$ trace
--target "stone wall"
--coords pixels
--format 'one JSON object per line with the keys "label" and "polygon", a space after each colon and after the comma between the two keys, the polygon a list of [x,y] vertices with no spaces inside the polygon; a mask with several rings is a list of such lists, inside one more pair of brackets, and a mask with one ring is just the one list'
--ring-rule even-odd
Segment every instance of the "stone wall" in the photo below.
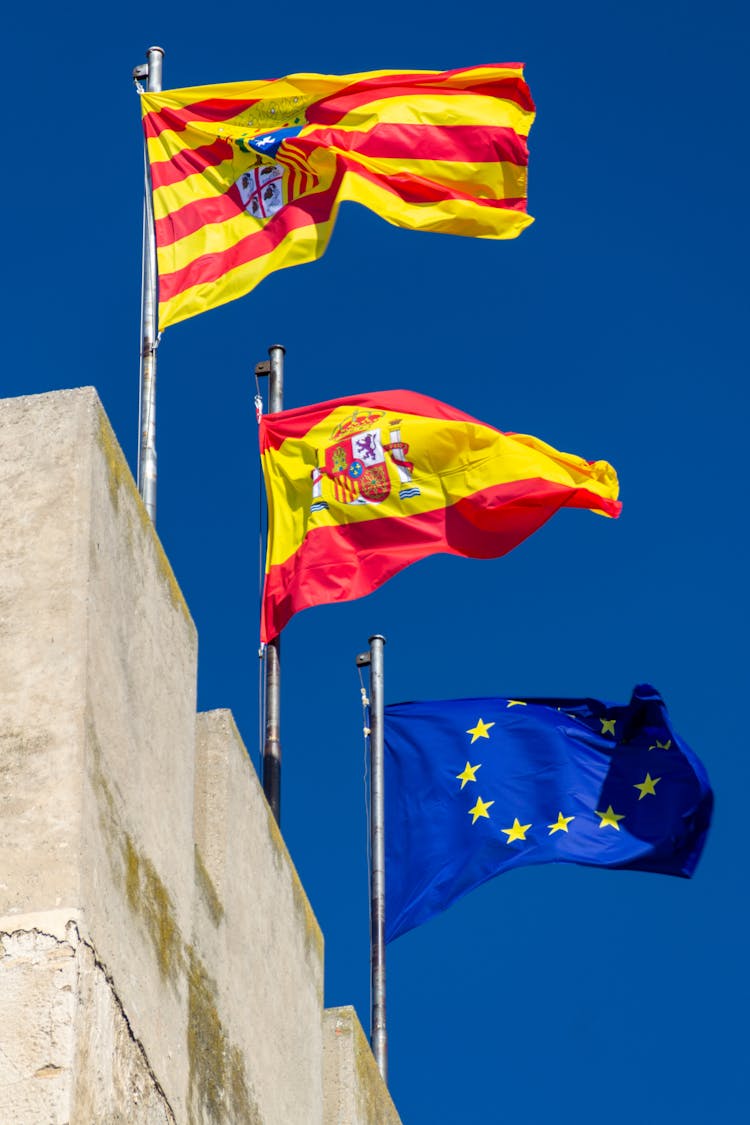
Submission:
{"label": "stone wall", "polygon": [[93,389],[0,401],[0,1125],[166,1122],[265,1125],[390,1125],[398,1120],[352,1010],[323,1014],[323,938],[229,711],[196,715],[197,636],[191,617]]}

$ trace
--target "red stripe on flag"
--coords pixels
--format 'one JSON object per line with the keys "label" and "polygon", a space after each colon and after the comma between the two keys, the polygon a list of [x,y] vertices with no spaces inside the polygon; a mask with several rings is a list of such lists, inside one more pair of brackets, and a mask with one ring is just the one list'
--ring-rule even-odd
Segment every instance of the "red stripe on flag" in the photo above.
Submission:
{"label": "red stripe on flag", "polygon": [[528,87],[522,78],[518,77],[478,81],[460,88],[454,88],[440,83],[439,76],[421,76],[399,85],[400,77],[388,79],[378,78],[363,81],[323,98],[306,108],[305,114],[308,124],[336,125],[345,115],[383,97],[411,99],[416,103],[421,95],[428,93],[448,98],[472,94],[512,101],[522,109],[533,113],[535,107]]}
{"label": "red stripe on flag", "polygon": [[296,169],[299,179],[299,190],[295,190],[294,183],[290,178],[289,198],[294,199],[312,190],[319,182],[319,178],[312,170],[308,156],[303,152],[297,149],[295,145],[285,140],[280,147],[277,159],[291,170]]}
{"label": "red stripe on flag", "polygon": [[481,198],[437,182],[408,173],[388,174],[380,174],[369,170],[343,153],[338,159],[352,173],[379,186],[397,196],[406,203],[419,205],[438,202],[450,199],[469,201],[478,208],[505,209],[525,212],[527,208],[527,197],[501,199]]}
{"label": "red stripe on flag", "polygon": [[500,63],[489,63],[461,68],[457,68],[440,73],[445,77],[452,77],[474,72],[479,69],[486,70],[514,70],[519,72],[519,76],[521,76],[525,63],[521,62],[504,62]]}
{"label": "red stripe on flag", "polygon": [[528,165],[528,148],[526,139],[509,127],[445,126],[383,123],[374,125],[370,131],[322,128],[299,139],[302,143],[312,141],[320,145],[349,151],[373,158],[412,159],[476,163],[503,161],[523,166]]}
{"label": "red stripe on flag", "polygon": [[183,131],[191,122],[199,126],[201,121],[216,122],[228,120],[257,103],[260,99],[245,99],[208,99],[189,104],[178,109],[166,106],[161,109],[147,112],[143,117],[143,128],[147,137],[158,137],[164,130]]}
{"label": "red stripe on flag", "polygon": [[207,225],[221,223],[233,218],[245,210],[238,188],[235,183],[223,194],[216,197],[208,197],[192,201],[181,208],[154,221],[157,246],[164,247],[189,235]]}
{"label": "red stripe on flag", "polygon": [[169,186],[197,173],[202,174],[207,169],[218,165],[227,160],[232,158],[234,150],[232,145],[224,139],[217,139],[210,144],[194,149],[185,148],[174,154],[169,160],[151,162],[151,177],[154,190],[162,187]]}
{"label": "red stripe on flag", "polygon": [[562,507],[596,508],[618,514],[620,506],[586,491],[535,479],[496,485],[465,498],[448,507],[411,516],[378,518],[353,524],[311,529],[298,551],[281,565],[273,566],[266,576],[260,640],[272,640],[295,613],[311,606],[354,599],[369,594],[407,566],[431,554],[444,553],[473,558],[497,558],[509,552],[538,529]]}
{"label": "red stripe on flag", "polygon": [[291,231],[327,221],[330,216],[340,184],[340,176],[337,176],[332,185],[325,191],[307,196],[303,201],[291,202],[280,209],[262,230],[253,232],[225,250],[203,255],[193,260],[180,270],[159,275],[159,296],[161,304],[195,285],[214,282],[231,270],[249,263],[270,253],[279,246]]}

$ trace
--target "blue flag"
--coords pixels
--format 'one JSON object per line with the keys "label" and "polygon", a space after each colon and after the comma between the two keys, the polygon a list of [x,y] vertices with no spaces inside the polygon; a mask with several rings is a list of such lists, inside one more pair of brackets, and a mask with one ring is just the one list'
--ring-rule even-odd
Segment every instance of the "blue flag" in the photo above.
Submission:
{"label": "blue flag", "polygon": [[614,705],[594,700],[486,698],[388,705],[385,709],[386,933],[387,942],[436,915],[465,893],[510,868],[554,861],[691,876],[698,861],[710,821],[713,797],[705,769],[683,740],[674,732],[661,697],[652,687],[636,686],[629,705]]}

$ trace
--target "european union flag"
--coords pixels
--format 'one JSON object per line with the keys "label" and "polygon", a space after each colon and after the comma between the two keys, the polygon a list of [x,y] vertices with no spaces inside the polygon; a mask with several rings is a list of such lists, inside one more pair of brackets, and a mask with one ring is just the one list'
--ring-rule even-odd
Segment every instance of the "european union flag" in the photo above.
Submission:
{"label": "european union flag", "polygon": [[385,706],[386,936],[387,942],[431,918],[467,892],[512,867],[551,862],[568,862],[613,868],[625,868],[690,877],[700,857],[711,816],[713,796],[704,767],[671,726],[663,701],[653,687],[637,686],[628,705],[614,705],[590,699],[525,699],[487,698],[399,704]]}

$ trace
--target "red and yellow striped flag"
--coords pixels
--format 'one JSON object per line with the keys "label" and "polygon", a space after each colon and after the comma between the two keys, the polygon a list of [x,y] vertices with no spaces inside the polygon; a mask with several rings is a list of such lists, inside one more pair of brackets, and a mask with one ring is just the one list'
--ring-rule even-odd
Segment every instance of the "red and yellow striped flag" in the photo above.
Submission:
{"label": "red and yellow striped flag", "polygon": [[406,566],[433,553],[448,553],[471,558],[495,558],[509,552],[562,507],[587,508],[614,518],[620,514],[616,471],[605,461],[588,462],[572,454],[561,453],[535,437],[499,431],[439,401],[410,391],[393,391],[344,398],[264,416],[261,422],[260,441],[269,512],[269,530],[261,631],[262,641],[273,639],[296,612],[318,604],[350,600],[368,594]]}
{"label": "red and yellow striped flag", "polygon": [[527,213],[527,137],[535,111],[521,65],[513,62],[442,72],[379,71],[343,76],[299,74],[280,79],[142,94],[142,113],[152,180],[159,281],[159,325],[160,329],[247,293],[272,271],[320,258],[327,245],[340,201],[357,201],[397,226],[489,238],[515,238],[532,220]]}

